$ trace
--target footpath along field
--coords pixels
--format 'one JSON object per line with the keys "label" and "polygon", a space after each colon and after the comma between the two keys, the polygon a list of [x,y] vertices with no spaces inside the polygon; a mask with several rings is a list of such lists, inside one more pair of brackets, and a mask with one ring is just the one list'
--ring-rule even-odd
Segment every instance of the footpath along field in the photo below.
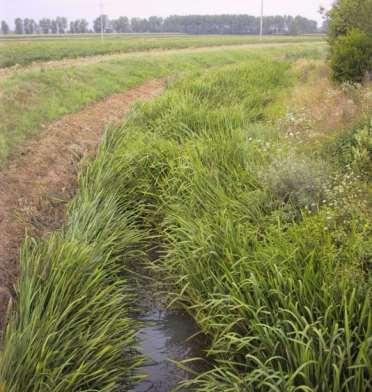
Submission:
{"label": "footpath along field", "polygon": [[[80,175],[78,193],[68,209],[66,227],[41,240],[26,241],[21,250],[21,272],[15,307],[6,330],[0,364],[0,382],[4,391],[115,391],[119,383],[125,391],[136,381],[134,370],[143,360],[136,352],[138,323],[131,315],[133,296],[126,281],[126,269],[139,264],[150,266],[155,277],[163,282],[169,304],[183,308],[194,318],[207,339],[210,368],[186,383],[199,392],[282,391],[327,391],[364,392],[371,387],[370,337],[372,318],[370,299],[370,178],[371,87],[334,86],[329,82],[324,62],[310,58],[320,56],[318,51],[287,48],[260,52],[228,51],[217,54],[173,56],[158,62],[133,64],[132,71],[142,72],[133,80],[177,74],[163,95],[150,103],[138,105],[126,123],[107,132],[97,154]],[[39,80],[40,74],[29,73],[1,83],[23,82],[27,75]],[[120,77],[107,75],[107,67],[100,82],[117,83]],[[96,77],[101,66],[84,69]],[[123,70],[121,63],[108,63],[104,66]],[[58,71],[48,71],[48,76],[62,79]],[[149,260],[155,245],[158,258]]]}

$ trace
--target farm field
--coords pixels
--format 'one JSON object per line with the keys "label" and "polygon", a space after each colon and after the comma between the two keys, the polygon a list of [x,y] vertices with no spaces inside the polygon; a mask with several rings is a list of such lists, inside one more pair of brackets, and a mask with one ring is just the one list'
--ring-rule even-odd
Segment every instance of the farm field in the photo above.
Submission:
{"label": "farm field", "polygon": [[88,103],[101,99],[111,94],[125,90],[152,78],[164,78],[171,75],[175,77],[196,70],[245,60],[257,55],[286,56],[304,56],[323,57],[326,49],[322,44],[292,44],[287,47],[275,46],[239,49],[233,48],[220,50],[211,48],[195,52],[191,49],[182,52],[172,51],[161,53],[127,55],[123,58],[115,56],[84,63],[84,59],[79,60],[73,64],[64,64],[58,67],[58,63],[49,68],[45,67],[20,68],[5,76],[0,78],[0,89],[2,93],[0,97],[0,166],[14,149],[30,136],[36,134],[44,122],[56,119],[61,116],[78,110]]}
{"label": "farm field", "polygon": [[[151,34],[145,35],[121,34],[119,35],[108,35],[102,42],[99,36],[77,36],[73,39],[65,38],[34,38],[28,39],[24,36],[16,38],[12,37],[0,40],[0,68],[17,65],[26,65],[34,62],[58,60],[62,59],[118,53],[155,50],[178,49],[232,45],[246,45],[257,44],[261,42],[257,36],[237,35],[228,35],[224,36],[206,35],[197,36],[187,35],[161,34],[155,35]],[[324,36],[301,36],[297,37],[285,36],[265,36],[264,43],[319,42],[324,41]]]}
{"label": "farm field", "polygon": [[[10,40],[16,40],[20,41],[24,40],[28,41],[35,40],[59,40],[82,39],[86,38],[90,39],[94,39],[101,38],[99,34],[91,32],[89,33],[75,33],[53,34],[12,34],[2,35],[0,39],[5,41]],[[142,37],[146,38],[162,38],[182,36],[186,34],[178,33],[108,33],[106,32],[104,37],[112,39],[116,38],[120,39],[133,37],[134,38],[138,38]]]}
{"label": "farm field", "polygon": [[[66,64],[62,67],[20,67],[0,78],[0,168],[15,163],[26,141],[38,136],[47,125],[65,118],[82,114],[77,127],[95,104],[109,112],[110,95],[129,93],[150,85],[161,95],[150,102],[137,103],[125,120],[118,119],[106,131],[96,153],[83,161],[73,199],[66,203],[64,225],[40,238],[27,238],[21,247],[19,278],[0,356],[0,392],[133,391],[142,382],[139,374],[146,362],[138,334],[142,327],[134,311],[140,291],[133,290],[132,275],[146,275],[145,288],[150,290],[149,280],[157,282],[158,292],[149,294],[162,297],[168,307],[183,311],[194,321],[205,346],[201,355],[207,365],[177,383],[179,389],[199,392],[302,391],[365,392],[371,387],[370,337],[372,328],[370,263],[371,235],[371,180],[372,85],[335,85],[330,79],[326,59],[327,47],[320,42],[287,42],[279,45],[225,48],[253,37],[220,37],[194,37],[160,38],[133,37],[133,49],[113,49],[109,51],[164,49],[164,53],[129,54],[122,58],[108,56],[105,61]],[[22,42],[16,42],[15,58],[24,56],[24,66],[38,59],[38,40],[22,53]],[[75,47],[82,51],[72,54],[75,40],[71,40],[68,57],[92,55],[80,41]],[[48,41],[50,60],[64,59],[57,54],[57,40]],[[140,47],[142,38],[156,41],[157,48]],[[192,47],[222,45],[215,50],[193,50]],[[191,368],[192,358],[185,358],[182,368]],[[169,52],[184,44],[188,50]],[[93,128],[93,119],[84,120]]]}

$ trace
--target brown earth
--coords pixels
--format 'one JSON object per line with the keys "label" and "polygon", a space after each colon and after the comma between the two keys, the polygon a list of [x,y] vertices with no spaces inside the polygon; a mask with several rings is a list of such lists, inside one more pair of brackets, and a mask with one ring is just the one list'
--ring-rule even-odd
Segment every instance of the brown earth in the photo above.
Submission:
{"label": "brown earth", "polygon": [[14,288],[19,272],[18,262],[20,245],[26,234],[40,237],[63,225],[66,203],[72,198],[75,193],[79,163],[86,156],[93,153],[100,140],[101,135],[107,126],[120,122],[129,111],[133,103],[138,100],[148,100],[160,93],[163,87],[163,81],[151,81],[131,90],[109,97],[102,101],[90,105],[78,113],[68,115],[55,122],[44,126],[40,134],[19,148],[10,158],[4,168],[0,172],[0,331],[4,326],[7,309],[14,292]]}

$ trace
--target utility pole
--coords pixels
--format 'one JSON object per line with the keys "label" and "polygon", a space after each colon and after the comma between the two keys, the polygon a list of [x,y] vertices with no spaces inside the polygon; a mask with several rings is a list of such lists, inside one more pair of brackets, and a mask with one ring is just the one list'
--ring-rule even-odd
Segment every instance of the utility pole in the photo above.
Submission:
{"label": "utility pole", "polygon": [[103,41],[104,35],[103,17],[103,0],[100,0],[100,16],[101,32],[101,41]]}
{"label": "utility pole", "polygon": [[261,11],[260,28],[260,38],[261,42],[263,38],[263,20],[264,6],[264,2],[265,1],[261,0]]}

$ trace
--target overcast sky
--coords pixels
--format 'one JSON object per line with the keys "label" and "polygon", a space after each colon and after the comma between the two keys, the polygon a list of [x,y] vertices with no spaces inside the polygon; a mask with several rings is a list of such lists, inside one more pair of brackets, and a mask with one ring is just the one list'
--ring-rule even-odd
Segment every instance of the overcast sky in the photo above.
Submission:
{"label": "overcast sky", "polygon": [[[189,14],[220,14],[224,13],[233,14],[242,13],[254,15],[258,15],[260,11],[260,0],[103,0],[104,12],[113,18],[122,15],[130,17],[138,16],[147,17],[152,15],[163,16],[174,14],[184,15]],[[99,0],[0,0],[0,19],[12,21],[17,17],[23,18],[28,17],[38,19],[45,17],[65,16],[70,19],[82,17],[91,20],[99,14]],[[328,9],[334,0],[264,0],[266,14],[270,15],[279,14],[300,15],[320,21],[320,15],[318,14],[319,6],[323,5]]]}

